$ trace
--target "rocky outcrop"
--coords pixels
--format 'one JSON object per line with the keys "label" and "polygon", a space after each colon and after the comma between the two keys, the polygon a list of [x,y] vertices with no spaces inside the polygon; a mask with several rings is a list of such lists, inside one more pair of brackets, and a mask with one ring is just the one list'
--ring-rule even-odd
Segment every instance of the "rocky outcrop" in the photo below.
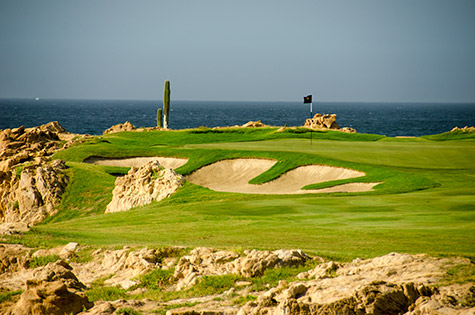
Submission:
{"label": "rocky outcrop", "polygon": [[130,131],[136,130],[136,127],[128,121],[124,122],[126,123],[115,125],[104,131],[104,134],[117,133],[117,132]]}
{"label": "rocky outcrop", "polygon": [[178,174],[173,169],[166,169],[161,166],[158,160],[154,160],[147,163],[138,169],[133,167],[129,171],[127,175],[117,178],[115,184],[112,201],[107,206],[105,213],[125,211],[135,207],[145,205],[155,201],[159,201],[168,197],[178,189],[185,181],[184,177]]}
{"label": "rocky outcrop", "polygon": [[438,259],[423,255],[413,255],[392,253],[384,256],[366,260],[357,259],[347,264],[340,264],[333,262],[322,264],[307,272],[299,274],[298,278],[308,280],[303,282],[297,281],[290,284],[283,282],[276,288],[271,289],[262,295],[255,301],[247,303],[237,314],[241,315],[262,314],[404,314],[414,307],[414,303],[429,300],[438,291],[430,284],[435,284],[445,273],[449,267],[459,264],[469,264],[469,260],[461,259]]}
{"label": "rocky outcrop", "polygon": [[166,260],[162,259],[164,255],[162,251],[157,249],[145,248],[134,250],[125,246],[122,250],[98,250],[91,254],[94,260],[85,264],[71,263],[74,268],[75,272],[79,279],[87,285],[100,278],[107,278],[104,283],[109,286],[118,286],[124,289],[127,289],[139,283],[138,276],[152,271],[158,268],[166,268],[170,262],[176,262],[176,259]]}
{"label": "rocky outcrop", "polygon": [[456,127],[455,127],[449,132],[455,132],[470,133],[474,133],[475,131],[475,127],[469,126],[471,127],[467,126],[466,126],[462,128]]}
{"label": "rocky outcrop", "polygon": [[11,171],[0,173],[0,221],[8,223],[19,222],[23,222],[29,225],[33,225],[39,223],[47,217],[56,213],[56,207],[67,185],[68,180],[64,173],[66,167],[64,161],[56,160],[51,163],[42,162],[41,164],[25,165],[21,172]]}
{"label": "rocky outcrop", "polygon": [[324,114],[316,113],[312,119],[306,119],[304,127],[308,128],[317,129],[322,130],[320,129],[326,130],[328,129],[337,130],[348,133],[356,133],[356,130],[350,127],[346,127],[340,128],[336,120],[337,114]]}
{"label": "rocky outcrop", "polygon": [[64,128],[57,122],[52,122],[38,127],[30,128],[26,128],[22,126],[18,128],[11,129],[7,129],[0,131],[0,177],[2,172],[8,172],[15,166],[25,162],[41,161],[50,156],[64,145],[61,141],[61,135],[65,133]]}
{"label": "rocky outcrop", "polygon": [[[28,225],[39,223],[47,216],[55,213],[54,209],[66,186],[67,179],[63,172],[65,168],[64,162],[56,161],[48,164],[47,160],[56,152],[77,142],[84,141],[87,135],[80,136],[68,133],[58,122],[52,122],[38,127],[28,128],[22,127],[11,129],[0,130],[0,223],[15,223],[22,222]],[[10,234],[20,230],[10,227],[0,227],[0,233]]]}
{"label": "rocky outcrop", "polygon": [[246,128],[250,128],[248,127],[254,128],[263,127],[267,127],[267,125],[266,125],[259,120],[257,121],[250,121],[245,124],[244,124],[240,127]]}
{"label": "rocky outcrop", "polygon": [[241,256],[234,252],[230,251],[219,251],[209,248],[198,247],[193,250],[190,255],[184,256],[180,259],[175,269],[174,277],[178,281],[176,289],[181,290],[192,286],[197,283],[202,276],[233,274],[240,275],[246,277],[253,277],[262,275],[264,271],[271,268],[286,267],[302,265],[310,258],[299,250],[293,250],[261,251],[253,250],[245,252],[245,256]]}
{"label": "rocky outcrop", "polygon": [[310,127],[318,129],[338,129],[340,128],[336,121],[336,114],[324,114],[316,113],[313,118],[309,119],[307,119],[304,125],[304,127]]}
{"label": "rocky outcrop", "polygon": [[[231,314],[235,315],[286,314],[404,314],[411,315],[434,314],[472,314],[475,310],[475,287],[473,283],[440,285],[440,281],[450,268],[456,266],[470,270],[472,263],[466,258],[436,258],[425,255],[414,255],[393,253],[383,256],[365,260],[357,259],[349,263],[340,263],[332,261],[322,262],[310,269],[297,275],[297,280],[281,280],[276,287],[268,287],[262,291],[252,291],[254,280],[264,274],[267,269],[301,265],[311,258],[298,250],[256,251],[252,250],[239,253],[208,248],[196,248],[177,261],[177,254],[182,252],[183,248],[152,249],[148,248],[134,249],[126,247],[119,250],[97,250],[91,254],[92,262],[67,264],[61,260],[32,270],[14,263],[0,277],[0,287],[9,290],[24,288],[9,282],[18,274],[28,275],[27,287],[18,302],[6,312],[0,307],[0,312],[19,315],[23,309],[38,314],[112,314],[122,309],[132,309],[144,314],[154,314],[160,310],[170,315],[197,314]],[[103,283],[108,286],[117,286],[129,290],[126,294],[138,294],[146,292],[146,288],[134,287],[140,283],[140,275],[159,269],[169,269],[175,267],[174,276],[165,282],[164,291],[186,289],[199,282],[202,277],[233,274],[243,277],[223,293],[168,301],[134,300],[98,301],[92,306],[83,295],[84,286],[98,279],[108,279]],[[12,257],[30,256],[24,247],[7,249]],[[76,251],[78,247],[77,243],[71,243],[61,248],[53,249],[57,252]],[[244,305],[236,302],[236,298],[244,300],[250,296],[254,297]],[[322,261],[317,256],[313,260]],[[40,255],[38,250],[33,256]]]}
{"label": "rocky outcrop", "polygon": [[76,314],[92,306],[85,295],[81,290],[86,287],[81,283],[72,272],[72,268],[66,263],[62,261],[59,261],[54,263],[50,263],[44,267],[38,269],[34,274],[34,278],[27,281],[27,288],[21,295],[19,301],[5,314],[14,315],[25,315],[29,314],[48,315],[53,315]]}

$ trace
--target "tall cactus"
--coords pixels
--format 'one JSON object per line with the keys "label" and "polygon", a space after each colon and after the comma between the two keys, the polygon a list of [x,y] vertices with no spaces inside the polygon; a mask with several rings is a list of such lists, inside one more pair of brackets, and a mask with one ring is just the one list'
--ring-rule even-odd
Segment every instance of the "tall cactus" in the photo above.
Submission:
{"label": "tall cactus", "polygon": [[162,110],[160,107],[157,111],[157,126],[158,128],[162,128],[163,127]]}
{"label": "tall cactus", "polygon": [[164,119],[163,120],[163,124],[164,128],[168,128],[169,122],[170,101],[170,84],[169,80],[166,80],[165,83],[164,91],[163,110]]}

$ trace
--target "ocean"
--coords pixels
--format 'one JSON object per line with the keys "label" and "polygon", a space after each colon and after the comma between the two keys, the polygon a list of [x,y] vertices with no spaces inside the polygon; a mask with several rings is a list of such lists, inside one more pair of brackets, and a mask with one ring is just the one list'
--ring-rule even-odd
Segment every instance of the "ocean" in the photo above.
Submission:
{"label": "ocean", "polygon": [[[137,127],[150,127],[156,125],[156,110],[162,107],[161,100],[153,101],[108,100],[8,99],[0,99],[0,129],[13,128],[23,125],[27,127],[37,126],[52,121],[58,121],[68,132],[97,135],[113,125],[129,121]],[[390,136],[417,136],[442,133],[450,130],[455,127],[475,126],[475,103],[460,104],[456,103],[384,103],[330,102],[320,103],[313,103],[313,113],[336,114],[339,127],[352,127],[360,133],[369,133]],[[219,101],[171,101],[170,128],[177,129],[194,128],[204,126],[208,127],[241,125],[249,121],[261,120],[265,124],[275,126],[302,126],[310,114],[309,106],[298,102],[247,102]]]}

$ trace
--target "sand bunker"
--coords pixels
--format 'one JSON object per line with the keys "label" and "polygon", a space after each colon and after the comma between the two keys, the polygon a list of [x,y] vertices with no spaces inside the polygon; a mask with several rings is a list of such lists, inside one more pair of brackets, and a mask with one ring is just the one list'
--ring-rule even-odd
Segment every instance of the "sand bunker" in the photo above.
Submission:
{"label": "sand bunker", "polygon": [[159,160],[160,164],[165,168],[170,168],[175,169],[180,167],[187,163],[188,159],[181,158],[163,157],[142,157],[124,158],[112,159],[104,158],[90,157],[83,162],[98,165],[111,166],[130,167],[134,167],[139,168],[144,165],[150,161],[155,160]]}
{"label": "sand bunker", "polygon": [[203,167],[186,177],[187,180],[195,184],[209,188],[216,191],[242,193],[265,194],[294,194],[317,193],[342,192],[357,192],[370,191],[373,187],[380,183],[350,183],[317,190],[300,190],[306,185],[336,180],[352,178],[364,176],[365,173],[353,170],[342,168],[320,165],[312,165],[302,166],[292,170],[282,175],[278,178],[270,182],[259,185],[254,185],[247,183],[253,178],[266,171],[274,165],[276,161],[261,159],[235,159],[231,160],[225,160]]}

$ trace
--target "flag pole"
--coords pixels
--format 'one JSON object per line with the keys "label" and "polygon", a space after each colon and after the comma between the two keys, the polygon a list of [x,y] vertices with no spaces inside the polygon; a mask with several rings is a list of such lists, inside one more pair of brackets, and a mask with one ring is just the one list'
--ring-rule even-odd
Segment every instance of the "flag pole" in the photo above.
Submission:
{"label": "flag pole", "polygon": [[312,101],[310,104],[310,108],[311,118],[310,116],[311,122],[311,127],[310,134],[311,146],[312,144],[312,139],[313,123],[313,110]]}
{"label": "flag pole", "polygon": [[313,114],[312,99],[312,95],[310,94],[311,95],[304,96],[304,104],[310,104],[310,115],[311,113],[310,122],[311,120],[310,129],[310,137],[311,143],[312,145],[312,141],[313,123]]}

